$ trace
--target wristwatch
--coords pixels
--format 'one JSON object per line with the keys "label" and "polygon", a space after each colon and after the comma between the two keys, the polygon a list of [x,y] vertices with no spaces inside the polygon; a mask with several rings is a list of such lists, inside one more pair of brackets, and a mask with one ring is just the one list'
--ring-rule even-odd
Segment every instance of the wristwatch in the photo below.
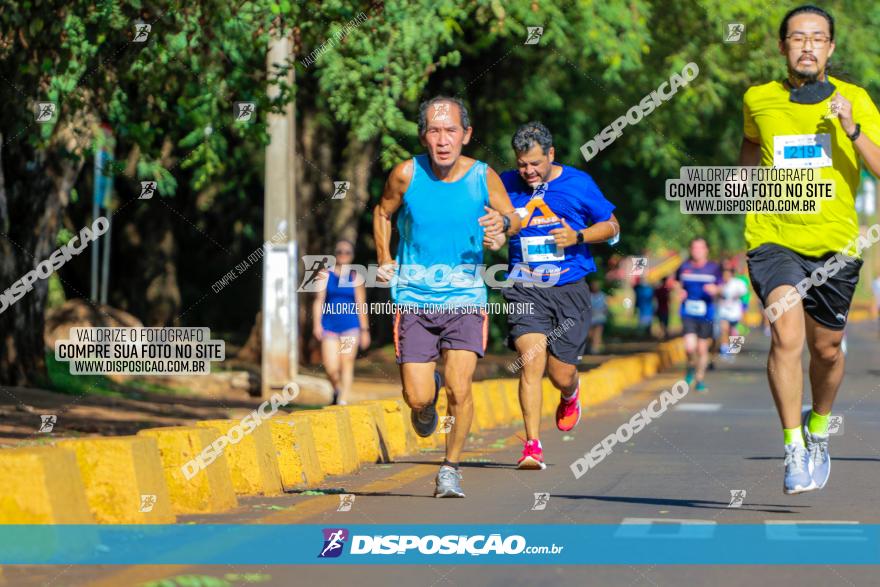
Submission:
{"label": "wristwatch", "polygon": [[584,242],[584,235],[582,231],[576,231],[577,236],[576,237],[576,243],[579,244],[583,244]]}
{"label": "wristwatch", "polygon": [[503,232],[506,233],[508,232],[511,226],[511,222],[509,217],[505,215],[505,216],[501,217],[503,218]]}
{"label": "wristwatch", "polygon": [[855,126],[855,129],[852,135],[847,135],[850,140],[854,141],[858,139],[861,133],[861,129],[860,124],[857,123]]}

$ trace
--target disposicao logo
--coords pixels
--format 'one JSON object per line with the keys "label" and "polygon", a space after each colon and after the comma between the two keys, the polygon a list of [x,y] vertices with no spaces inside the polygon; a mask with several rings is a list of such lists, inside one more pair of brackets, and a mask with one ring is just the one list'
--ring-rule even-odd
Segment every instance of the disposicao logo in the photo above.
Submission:
{"label": "disposicao logo", "polygon": [[349,536],[348,530],[341,528],[326,528],[322,530],[324,538],[323,547],[317,558],[333,558],[338,557],[342,554],[344,545]]}

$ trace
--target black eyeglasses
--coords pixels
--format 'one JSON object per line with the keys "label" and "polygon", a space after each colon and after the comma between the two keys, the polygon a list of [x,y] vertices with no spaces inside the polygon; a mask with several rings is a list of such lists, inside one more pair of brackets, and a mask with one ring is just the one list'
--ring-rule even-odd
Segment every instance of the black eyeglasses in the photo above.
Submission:
{"label": "black eyeglasses", "polygon": [[340,249],[336,249],[334,252],[335,255],[353,255],[353,251],[349,250]]}

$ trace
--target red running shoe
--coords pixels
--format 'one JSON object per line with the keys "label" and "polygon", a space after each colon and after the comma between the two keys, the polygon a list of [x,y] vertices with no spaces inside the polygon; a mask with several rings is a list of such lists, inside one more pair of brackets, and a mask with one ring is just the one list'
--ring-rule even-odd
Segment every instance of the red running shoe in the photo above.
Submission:
{"label": "red running shoe", "polygon": [[522,457],[518,460],[517,469],[536,470],[542,470],[546,468],[543,457],[543,451],[539,440],[535,439],[526,441],[522,453]]}
{"label": "red running shoe", "polygon": [[558,430],[566,432],[571,430],[579,423],[581,416],[581,409],[579,401],[579,387],[569,399],[561,395],[559,404],[556,413],[556,423]]}

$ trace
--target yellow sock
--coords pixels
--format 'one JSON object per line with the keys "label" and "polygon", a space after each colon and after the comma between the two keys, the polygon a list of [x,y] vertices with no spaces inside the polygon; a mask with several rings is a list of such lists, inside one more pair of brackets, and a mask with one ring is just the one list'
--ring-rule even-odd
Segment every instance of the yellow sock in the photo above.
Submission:
{"label": "yellow sock", "polygon": [[811,410],[808,427],[811,434],[815,434],[826,435],[828,431],[829,422],[831,414],[823,415],[817,413],[813,410]]}
{"label": "yellow sock", "polygon": [[804,446],[804,441],[802,427],[798,425],[798,427],[790,429],[783,429],[784,437],[784,444],[796,444]]}

